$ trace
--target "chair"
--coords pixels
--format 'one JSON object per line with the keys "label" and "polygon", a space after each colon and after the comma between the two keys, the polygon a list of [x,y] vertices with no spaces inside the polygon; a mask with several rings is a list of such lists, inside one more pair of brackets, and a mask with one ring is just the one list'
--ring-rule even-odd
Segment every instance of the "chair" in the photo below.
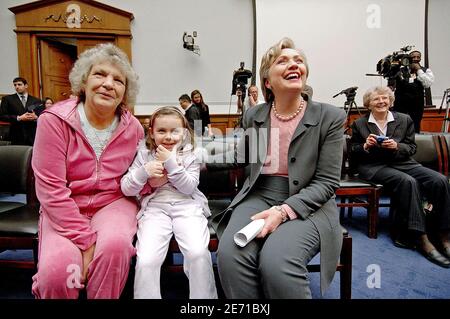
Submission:
{"label": "chair", "polygon": [[428,168],[432,169],[441,173],[445,173],[442,158],[443,160],[443,150],[441,149],[441,145],[445,145],[445,140],[444,136],[433,134],[415,134],[415,142],[417,146],[416,153],[411,157],[424,166]]}
{"label": "chair", "polygon": [[32,150],[31,146],[8,145],[0,147],[0,193],[7,194],[26,194],[26,204],[18,202],[8,201],[0,201],[0,251],[12,249],[32,249],[34,261],[26,261],[0,260],[0,266],[19,268],[27,268],[36,269],[38,257],[38,233],[39,205],[35,194],[34,181],[34,177],[31,166]]}
{"label": "chair", "polygon": [[445,133],[435,137],[439,140],[441,153],[439,154],[441,155],[440,160],[442,169],[441,173],[448,177],[450,176],[449,172],[450,156],[450,134],[446,133]]}
{"label": "chair", "polygon": [[336,191],[336,195],[340,197],[340,201],[337,205],[341,208],[340,218],[343,219],[346,207],[348,210],[348,217],[352,217],[352,211],[353,207],[362,207],[367,209],[368,225],[368,238],[377,238],[377,228],[379,204],[380,194],[381,196],[382,185],[375,184],[356,178],[352,171],[353,165],[351,165],[351,160],[348,148],[350,141],[350,136],[345,135],[344,138],[344,151],[341,181],[339,187]]}

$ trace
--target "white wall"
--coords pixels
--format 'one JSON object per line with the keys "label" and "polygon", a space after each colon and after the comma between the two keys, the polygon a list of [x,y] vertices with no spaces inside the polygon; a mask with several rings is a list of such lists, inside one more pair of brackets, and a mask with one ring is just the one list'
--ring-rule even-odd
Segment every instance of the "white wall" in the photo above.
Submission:
{"label": "white wall", "polygon": [[[247,66],[251,66],[252,58],[253,20],[251,0],[233,0],[221,1],[199,0],[186,1],[182,0],[154,0],[150,1],[136,0],[132,1],[112,0],[104,0],[103,2],[133,13],[135,17],[132,26],[133,39],[132,43],[133,63],[140,76],[142,87],[135,110],[137,114],[149,114],[155,106],[177,104],[180,94],[189,93],[196,88],[200,90],[212,113],[228,114],[231,92],[232,71],[239,67],[240,61],[245,61]],[[191,34],[195,30],[199,34],[194,42],[200,46],[201,56],[182,48],[182,36],[185,31]],[[236,113],[235,95],[233,96],[231,112]]]}
{"label": "white wall", "polygon": [[[202,92],[205,101],[210,107],[211,113],[220,113],[224,114],[236,112],[236,97],[233,95],[232,106],[230,110],[231,84],[233,71],[239,67],[240,61],[245,61],[247,68],[252,66],[253,25],[251,0],[232,0],[220,1],[198,0],[154,0],[150,1],[138,0],[102,0],[101,2],[132,13],[135,18],[132,22],[132,50],[133,64],[140,77],[141,88],[135,109],[135,114],[150,114],[156,106],[167,105],[178,105],[178,97],[184,93],[190,94],[191,90],[198,89]],[[0,61],[0,92],[5,93],[13,92],[11,80],[18,74],[16,34],[12,31],[15,27],[14,14],[7,8],[25,3],[27,1],[1,0],[0,5],[0,36],[2,40],[2,52],[7,53]],[[194,43],[200,45],[201,56],[182,48],[182,36],[185,31],[191,34],[195,30],[199,34]]]}
{"label": "white wall", "polygon": [[[430,0],[429,11],[429,54],[430,68],[433,72],[435,76],[435,81],[431,89],[433,99],[433,103],[436,107],[440,107],[444,91],[450,87],[450,1],[446,0]],[[442,108],[446,107],[445,102]]]}
{"label": "white wall", "polygon": [[12,81],[15,77],[19,76],[18,72],[17,44],[16,33],[12,31],[15,29],[15,15],[7,8],[26,3],[28,1],[6,0],[2,0],[0,3],[0,39],[1,45],[0,74],[0,94],[10,94],[14,92],[14,89]]}
{"label": "white wall", "polygon": [[258,69],[260,58],[265,50],[284,36],[292,38],[298,47],[302,48],[306,53],[310,68],[309,85],[313,86],[315,100],[342,106],[346,100],[344,94],[332,99],[333,95],[351,86],[358,86],[356,101],[358,105],[362,105],[362,95],[369,87],[387,83],[384,79],[377,77],[367,77],[365,73],[376,73],[376,64],[380,59],[406,45],[415,45],[415,49],[423,50],[424,28],[424,0],[344,0],[340,1],[328,0],[257,0],[257,41]]}
{"label": "white wall", "polygon": [[[199,88],[213,113],[236,112],[234,95],[229,109],[232,74],[242,60],[250,70],[252,62],[253,25],[252,0],[230,0],[222,1],[200,0],[128,0],[101,0],[107,4],[133,13],[135,18],[132,22],[132,47],[133,63],[140,76],[141,88],[136,107],[136,114],[149,114],[157,105],[178,104],[178,96]],[[290,36],[308,55],[311,72],[309,82],[314,89],[314,99],[342,106],[345,101],[343,94],[333,100],[333,95],[350,86],[359,86],[356,102],[361,105],[362,94],[368,87],[386,82],[379,77],[366,77],[365,73],[376,73],[376,63],[382,58],[405,45],[412,44],[423,52],[424,12],[424,0],[256,0],[257,10],[257,71],[262,52],[283,36]],[[430,67],[437,76],[432,91],[435,106],[439,106],[444,89],[450,88],[450,43],[449,39],[450,21],[450,0],[430,0],[429,37],[429,51]],[[11,80],[18,74],[16,35],[13,31],[15,24],[14,14],[8,8],[29,2],[18,0],[1,0],[0,5],[0,37],[2,45],[2,57],[0,61],[0,94],[13,92]],[[182,33],[195,31],[199,32],[195,42],[201,47],[201,57],[182,48]],[[368,8],[380,8],[378,20],[375,11],[367,12]],[[375,24],[379,23],[379,28],[368,28],[368,22]]]}

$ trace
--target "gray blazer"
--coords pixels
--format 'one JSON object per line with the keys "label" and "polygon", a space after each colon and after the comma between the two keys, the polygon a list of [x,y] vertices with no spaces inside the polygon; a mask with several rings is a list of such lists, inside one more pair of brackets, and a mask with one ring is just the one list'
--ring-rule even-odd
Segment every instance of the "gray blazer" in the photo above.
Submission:
{"label": "gray blazer", "polygon": [[[301,219],[309,218],[318,230],[320,236],[321,252],[321,289],[322,293],[326,290],[334,277],[342,243],[342,232],[339,221],[339,216],[335,198],[335,191],[339,186],[343,149],[343,128],[346,116],[344,111],[331,105],[309,101],[304,115],[293,135],[288,152],[289,197],[283,202],[290,206]],[[245,199],[252,189],[261,172],[267,153],[268,142],[270,138],[270,106],[264,103],[251,108],[244,114],[243,125],[249,141],[250,172],[242,188],[225,211],[215,216],[212,220],[212,224],[220,238],[233,211],[233,208]],[[239,142],[235,165],[244,165],[245,136]],[[218,164],[208,164],[209,168]]]}
{"label": "gray blazer", "polygon": [[352,155],[352,159],[359,173],[359,177],[363,179],[370,180],[381,169],[388,166],[395,168],[411,169],[422,165],[410,157],[416,154],[415,133],[413,120],[407,115],[402,113],[392,112],[394,117],[394,121],[387,124],[386,136],[395,140],[398,144],[398,150],[394,151],[376,147],[371,149],[367,152],[362,148],[368,135],[372,133],[380,136],[380,132],[376,124],[368,122],[370,113],[363,117],[353,122],[352,127],[351,149]]}

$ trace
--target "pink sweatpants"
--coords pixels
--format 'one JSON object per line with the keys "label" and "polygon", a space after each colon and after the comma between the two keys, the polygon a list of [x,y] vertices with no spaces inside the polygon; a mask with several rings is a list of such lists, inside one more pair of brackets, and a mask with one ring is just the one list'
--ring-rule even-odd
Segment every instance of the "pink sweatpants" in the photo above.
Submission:
{"label": "pink sweatpants", "polygon": [[[89,267],[86,289],[88,298],[111,299],[119,298],[127,280],[131,259],[135,254],[135,249],[132,244],[133,238],[136,232],[137,224],[136,218],[137,206],[135,202],[126,198],[121,198],[104,207],[95,213],[91,219],[91,226],[97,233],[97,238],[94,257]],[[32,291],[36,298],[78,299],[80,287],[80,277],[82,269],[82,257],[80,249],[68,239],[58,234],[51,226],[47,217],[43,213],[40,218],[39,253],[38,272],[33,277]]]}

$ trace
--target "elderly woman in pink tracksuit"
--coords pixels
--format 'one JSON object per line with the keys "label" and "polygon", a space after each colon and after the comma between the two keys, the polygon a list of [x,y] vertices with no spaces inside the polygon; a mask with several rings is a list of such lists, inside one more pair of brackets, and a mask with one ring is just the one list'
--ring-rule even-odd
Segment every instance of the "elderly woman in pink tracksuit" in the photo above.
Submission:
{"label": "elderly woman in pink tracksuit", "polygon": [[36,179],[36,192],[41,205],[39,240],[40,242],[38,272],[33,278],[32,292],[38,298],[78,298],[80,289],[86,288],[88,298],[119,298],[127,278],[131,257],[136,253],[132,243],[137,227],[136,221],[137,205],[135,201],[125,197],[120,188],[120,179],[132,162],[139,142],[145,135],[139,122],[127,109],[127,105],[133,105],[138,90],[137,76],[124,53],[112,44],[101,44],[81,54],[69,76],[73,93],[77,98],[61,102],[46,110],[39,119],[32,163]]}

